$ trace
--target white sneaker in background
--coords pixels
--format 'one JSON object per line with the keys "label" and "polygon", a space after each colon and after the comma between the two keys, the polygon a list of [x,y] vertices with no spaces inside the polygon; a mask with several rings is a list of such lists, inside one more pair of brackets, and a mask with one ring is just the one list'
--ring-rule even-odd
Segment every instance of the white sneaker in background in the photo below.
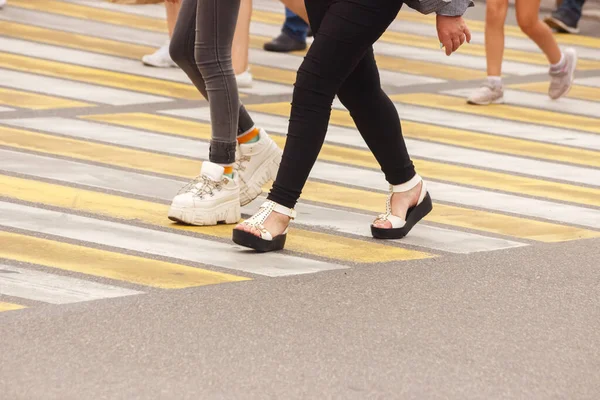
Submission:
{"label": "white sneaker in background", "polygon": [[0,0],[0,9],[2,9],[6,4],[7,0]]}
{"label": "white sneaker in background", "polygon": [[263,129],[260,129],[259,140],[252,143],[239,144],[239,149],[236,155],[236,162],[234,169],[238,174],[240,189],[240,202],[242,206],[246,205],[252,201],[262,193],[262,187],[268,182],[275,179],[280,165],[282,155],[282,151]]}
{"label": "white sneaker in background", "polygon": [[142,56],[142,62],[146,65],[155,67],[164,68],[177,67],[176,63],[171,59],[169,52],[169,43],[168,41],[154,53],[149,55]]}
{"label": "white sneaker in background", "polygon": [[175,221],[198,226],[215,225],[219,222],[230,224],[239,222],[241,218],[239,185],[236,180],[224,175],[224,167],[206,160],[202,165],[200,175],[182,188],[173,200],[168,213],[168,218]]}
{"label": "white sneaker in background", "polygon": [[573,83],[577,62],[577,54],[574,48],[566,48],[563,53],[565,58],[564,66],[556,71],[551,67],[549,73],[551,80],[548,94],[551,99],[557,99],[569,92]]}
{"label": "white sneaker in background", "polygon": [[242,73],[238,75],[236,75],[236,79],[238,88],[251,88],[253,84],[253,77],[248,67],[248,69]]}

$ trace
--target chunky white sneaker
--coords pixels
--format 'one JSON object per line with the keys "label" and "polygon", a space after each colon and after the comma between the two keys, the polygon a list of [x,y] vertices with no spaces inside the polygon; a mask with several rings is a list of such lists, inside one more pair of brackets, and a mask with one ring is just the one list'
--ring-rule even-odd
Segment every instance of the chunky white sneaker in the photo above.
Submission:
{"label": "chunky white sneaker", "polygon": [[240,202],[242,206],[246,205],[252,201],[262,193],[262,187],[268,182],[275,179],[281,161],[282,151],[263,129],[260,129],[259,140],[253,143],[239,144],[239,148],[236,154],[236,162],[233,169],[238,173],[240,189]]}
{"label": "chunky white sneaker", "polygon": [[473,91],[473,92],[466,101],[470,104],[481,105],[495,104],[499,104],[504,102],[503,93],[503,88],[501,84],[497,85],[494,84],[488,80],[485,80],[482,86]]}
{"label": "chunky white sneaker", "polygon": [[205,161],[202,166],[200,175],[183,187],[173,200],[168,214],[168,218],[175,221],[193,225],[215,225],[219,222],[230,224],[237,223],[241,218],[239,186],[235,180],[224,175],[224,168],[217,164]]}
{"label": "chunky white sneaker", "polygon": [[549,89],[549,97],[552,99],[557,99],[566,94],[570,91],[574,78],[577,61],[577,52],[572,48],[566,48],[563,53],[565,58],[564,66],[561,69],[557,70],[550,69],[549,73],[551,78]]}
{"label": "chunky white sneaker", "polygon": [[144,55],[142,58],[142,62],[146,65],[155,67],[164,68],[177,67],[177,65],[171,58],[169,52],[169,42],[167,42],[154,53],[149,55]]}
{"label": "chunky white sneaker", "polygon": [[249,67],[247,70],[238,75],[236,75],[236,80],[238,88],[251,88],[253,85],[253,77],[251,73]]}

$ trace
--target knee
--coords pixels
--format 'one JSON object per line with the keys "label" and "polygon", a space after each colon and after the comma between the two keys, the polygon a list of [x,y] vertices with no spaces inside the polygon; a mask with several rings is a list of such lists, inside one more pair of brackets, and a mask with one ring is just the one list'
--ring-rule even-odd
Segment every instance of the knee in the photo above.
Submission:
{"label": "knee", "polygon": [[212,47],[196,47],[194,51],[194,58],[199,71],[206,76],[211,76],[215,74],[222,75],[230,75],[234,74],[232,60],[231,51],[226,49],[220,51]]}
{"label": "knee", "polygon": [[493,1],[486,1],[486,25],[504,25],[505,20],[508,8],[508,2],[503,0],[497,0]]}
{"label": "knee", "polygon": [[528,12],[524,13],[517,13],[517,21],[520,28],[526,34],[532,31],[535,27],[538,24],[539,20],[537,12]]}

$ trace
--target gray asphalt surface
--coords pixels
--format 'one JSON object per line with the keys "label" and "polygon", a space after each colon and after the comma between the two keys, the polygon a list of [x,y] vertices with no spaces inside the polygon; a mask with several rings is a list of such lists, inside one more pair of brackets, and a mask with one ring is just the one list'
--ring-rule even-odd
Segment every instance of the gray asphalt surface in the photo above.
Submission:
{"label": "gray asphalt surface", "polygon": [[[271,278],[172,291],[149,290],[145,295],[54,306],[35,303],[35,307],[0,314],[0,400],[161,399],[600,399],[600,238],[463,255],[449,255],[424,260],[363,266],[292,277]],[[416,89],[423,92],[479,85],[474,82],[431,84]],[[599,36],[598,22],[587,18],[582,24],[582,33]],[[156,105],[131,106],[131,111],[151,111]],[[482,19],[482,6],[469,16]],[[581,76],[598,76],[598,71],[584,71]],[[56,113],[68,117],[71,109]],[[19,111],[19,116],[28,116],[29,111]],[[526,81],[526,76],[508,82]]]}

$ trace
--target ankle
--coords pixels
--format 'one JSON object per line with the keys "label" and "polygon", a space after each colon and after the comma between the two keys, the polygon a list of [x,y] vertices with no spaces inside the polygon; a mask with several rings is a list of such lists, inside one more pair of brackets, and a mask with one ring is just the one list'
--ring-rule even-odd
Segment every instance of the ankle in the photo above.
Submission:
{"label": "ankle", "polygon": [[260,138],[260,129],[256,127],[254,127],[249,130],[239,135],[237,138],[238,143],[241,144],[253,143],[257,142]]}

